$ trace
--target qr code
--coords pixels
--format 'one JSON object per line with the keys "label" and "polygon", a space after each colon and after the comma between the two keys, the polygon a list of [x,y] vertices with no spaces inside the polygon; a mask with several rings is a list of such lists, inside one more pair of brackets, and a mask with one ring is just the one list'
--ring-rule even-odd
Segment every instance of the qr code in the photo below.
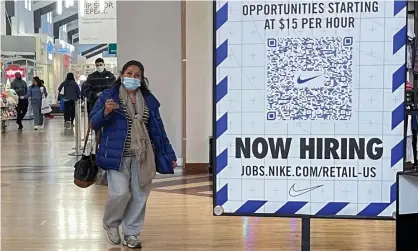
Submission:
{"label": "qr code", "polygon": [[267,105],[268,119],[291,120],[347,120],[351,119],[352,101],[352,49],[353,41],[352,37],[324,37],[320,38],[271,38],[267,40]]}

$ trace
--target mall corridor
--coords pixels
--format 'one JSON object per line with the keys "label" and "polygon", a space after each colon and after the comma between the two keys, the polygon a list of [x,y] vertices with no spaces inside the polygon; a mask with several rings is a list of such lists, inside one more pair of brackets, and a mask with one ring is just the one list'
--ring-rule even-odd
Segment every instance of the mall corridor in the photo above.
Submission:
{"label": "mall corridor", "polygon": [[[103,206],[107,196],[106,187],[95,186],[85,189],[78,188],[73,183],[73,168],[76,158],[67,156],[73,146],[73,134],[71,130],[64,131],[62,118],[57,117],[47,121],[43,131],[34,131],[26,121],[26,129],[19,133],[12,123],[9,130],[1,136],[1,226],[2,250],[9,251],[91,251],[124,250],[122,246],[112,246],[106,242],[102,225]],[[283,218],[217,217],[212,216],[211,183],[207,174],[183,174],[179,171],[175,176],[159,176],[155,179],[147,210],[144,231],[141,236],[143,243],[143,250],[162,251],[197,251],[202,250],[239,251],[245,250],[264,251],[278,250],[283,251],[300,250],[300,220]],[[366,251],[370,250],[389,251],[394,250],[394,222],[388,221],[314,220],[312,224],[312,251]]]}

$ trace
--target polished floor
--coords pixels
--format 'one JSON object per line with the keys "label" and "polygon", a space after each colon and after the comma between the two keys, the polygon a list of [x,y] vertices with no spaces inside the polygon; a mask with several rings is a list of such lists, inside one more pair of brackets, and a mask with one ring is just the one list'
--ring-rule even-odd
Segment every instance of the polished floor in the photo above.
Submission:
{"label": "polished floor", "polygon": [[[15,124],[11,122],[7,132],[1,135],[1,250],[10,251],[112,251],[126,250],[122,247],[109,245],[106,241],[102,229],[102,220],[103,206],[106,199],[106,187],[96,186],[86,189],[81,189],[73,185],[73,165],[77,158],[68,156],[74,145],[72,131],[63,131],[61,118],[47,120],[44,131],[34,131],[28,121],[23,132],[18,132]],[[154,188],[149,200],[144,231],[141,236],[143,243],[143,250],[158,251],[274,251],[300,251],[300,219],[238,217],[212,217],[211,183],[207,174],[183,175],[179,173],[174,176],[158,176],[154,183]],[[329,220],[312,220],[312,228],[311,251],[393,251],[395,234],[394,221]]]}

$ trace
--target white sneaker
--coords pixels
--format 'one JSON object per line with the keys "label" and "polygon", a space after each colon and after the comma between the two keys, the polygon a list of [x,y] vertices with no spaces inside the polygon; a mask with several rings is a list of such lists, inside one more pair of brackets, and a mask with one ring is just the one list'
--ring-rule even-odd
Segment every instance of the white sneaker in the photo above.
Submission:
{"label": "white sneaker", "polygon": [[43,125],[39,125],[38,128],[38,130],[42,130],[44,128]]}
{"label": "white sneaker", "polygon": [[34,126],[34,130],[38,130],[39,128],[39,126]]}

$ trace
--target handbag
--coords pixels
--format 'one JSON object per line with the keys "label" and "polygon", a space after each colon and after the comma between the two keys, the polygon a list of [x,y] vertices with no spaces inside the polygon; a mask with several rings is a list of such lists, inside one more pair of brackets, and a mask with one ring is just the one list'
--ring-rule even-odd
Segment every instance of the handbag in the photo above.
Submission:
{"label": "handbag", "polygon": [[95,156],[93,153],[93,142],[91,142],[91,149],[89,155],[86,155],[86,148],[89,137],[91,133],[91,129],[89,126],[86,137],[83,150],[83,154],[80,160],[75,163],[74,168],[74,184],[81,188],[86,188],[90,186],[96,182],[97,175],[99,169],[96,163]]}
{"label": "handbag", "polygon": [[59,99],[60,106],[60,110],[63,111],[64,111],[65,107],[64,105],[64,101],[62,96],[60,96],[60,101]]}

